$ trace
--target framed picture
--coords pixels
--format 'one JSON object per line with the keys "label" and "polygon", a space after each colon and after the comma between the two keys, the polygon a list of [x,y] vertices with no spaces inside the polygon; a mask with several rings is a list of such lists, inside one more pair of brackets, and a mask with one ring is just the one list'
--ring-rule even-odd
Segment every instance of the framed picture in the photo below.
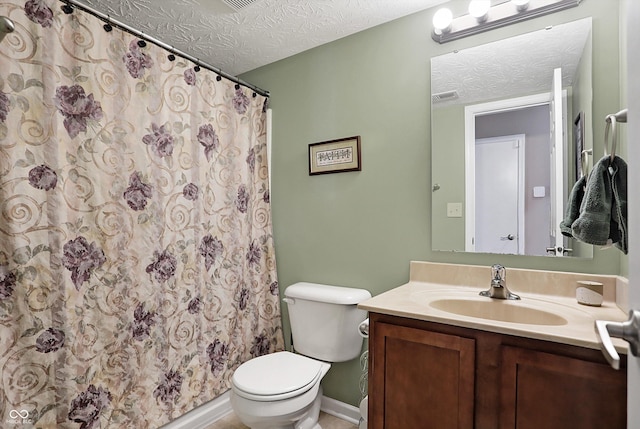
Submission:
{"label": "framed picture", "polygon": [[583,171],[582,162],[584,139],[584,112],[580,112],[574,121],[573,131],[574,145],[576,181],[580,179],[586,172]]}
{"label": "framed picture", "polygon": [[316,143],[309,144],[309,175],[354,171],[361,171],[361,156],[360,135],[346,138]]}

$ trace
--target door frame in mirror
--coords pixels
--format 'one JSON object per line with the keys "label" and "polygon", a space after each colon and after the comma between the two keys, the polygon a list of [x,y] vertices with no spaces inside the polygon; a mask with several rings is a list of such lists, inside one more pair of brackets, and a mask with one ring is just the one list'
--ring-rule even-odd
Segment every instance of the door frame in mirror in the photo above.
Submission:
{"label": "door frame in mirror", "polygon": [[[465,251],[469,252],[473,252],[475,248],[473,241],[474,234],[469,232],[475,231],[475,168],[476,116],[480,116],[551,104],[551,92],[546,92],[532,95],[464,106],[464,114],[465,156],[465,229]],[[567,90],[562,90],[564,109],[566,105]],[[566,178],[560,181],[561,193],[566,187]],[[567,145],[565,144],[563,149],[567,150]],[[564,136],[566,136],[566,130],[564,130]],[[549,234],[553,234],[552,230]]]}

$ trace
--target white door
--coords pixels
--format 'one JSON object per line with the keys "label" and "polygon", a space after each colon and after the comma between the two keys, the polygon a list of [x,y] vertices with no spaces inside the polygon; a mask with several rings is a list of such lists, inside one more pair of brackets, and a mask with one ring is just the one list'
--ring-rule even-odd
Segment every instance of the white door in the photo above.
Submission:
{"label": "white door", "polygon": [[[626,0],[621,10],[627,10],[626,21],[627,32],[626,37],[627,74],[628,78],[627,87],[628,117],[627,127],[628,151],[627,163],[632,167],[628,169],[628,183],[640,183],[640,169],[636,167],[640,164],[640,81],[636,77],[640,75],[640,38],[636,33],[635,27],[640,20],[640,2],[633,0]],[[632,189],[628,194],[629,270],[629,297],[630,311],[635,313],[635,325],[628,325],[624,327],[620,324],[612,323],[614,334],[621,337],[626,335],[637,338],[640,331],[640,266],[637,262],[640,257],[640,194]],[[627,401],[627,428],[632,429],[640,429],[640,362],[640,357],[629,352],[627,371],[628,378]],[[596,325],[601,337],[608,337],[605,321],[598,321]],[[636,344],[636,348],[640,353],[640,345]],[[609,351],[609,356],[616,353]]]}
{"label": "white door", "polygon": [[515,135],[481,139],[476,139],[475,152],[476,169],[475,176],[475,252],[510,254],[524,254],[524,135]]}
{"label": "white door", "polygon": [[[634,184],[640,183],[640,128],[640,82],[638,78],[640,74],[640,39],[637,26],[640,21],[640,2],[630,0],[625,3],[628,9],[627,17],[627,61],[628,91],[627,96],[628,104],[628,157],[627,162],[632,167],[628,169],[628,182]],[[640,194],[635,190],[631,190],[628,195],[629,229],[629,288],[630,308],[640,311],[640,266],[638,262],[640,258]],[[629,355],[628,362],[628,429],[640,429],[640,365],[640,358]]]}
{"label": "white door", "polygon": [[564,187],[564,152],[565,148],[564,139],[564,128],[562,86],[562,72],[561,68],[555,68],[553,76],[550,108],[551,112],[550,118],[551,142],[551,175],[550,182],[556,186],[550,186],[551,206],[551,226],[550,235],[552,238],[552,245],[555,249],[556,256],[564,256],[564,251],[563,236],[560,229],[560,223],[564,216],[564,212],[565,196],[563,191]]}

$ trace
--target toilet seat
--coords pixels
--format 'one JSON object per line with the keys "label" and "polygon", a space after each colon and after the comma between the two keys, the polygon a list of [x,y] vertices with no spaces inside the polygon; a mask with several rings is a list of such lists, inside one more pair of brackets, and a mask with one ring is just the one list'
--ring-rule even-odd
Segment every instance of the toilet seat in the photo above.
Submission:
{"label": "toilet seat", "polygon": [[286,399],[303,394],[318,382],[323,375],[322,370],[323,363],[304,356],[285,351],[258,357],[246,362],[236,369],[232,378],[233,387],[237,394],[245,398],[258,401],[273,401]]}

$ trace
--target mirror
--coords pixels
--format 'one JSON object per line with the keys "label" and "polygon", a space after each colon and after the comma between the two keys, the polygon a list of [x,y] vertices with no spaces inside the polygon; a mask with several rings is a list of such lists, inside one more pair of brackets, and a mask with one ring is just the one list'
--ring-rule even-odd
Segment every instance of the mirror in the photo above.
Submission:
{"label": "mirror", "polygon": [[592,257],[593,247],[561,235],[559,227],[570,190],[582,173],[581,152],[593,147],[591,125],[592,65],[591,17],[503,40],[431,58],[432,118],[432,250],[547,256]]}

